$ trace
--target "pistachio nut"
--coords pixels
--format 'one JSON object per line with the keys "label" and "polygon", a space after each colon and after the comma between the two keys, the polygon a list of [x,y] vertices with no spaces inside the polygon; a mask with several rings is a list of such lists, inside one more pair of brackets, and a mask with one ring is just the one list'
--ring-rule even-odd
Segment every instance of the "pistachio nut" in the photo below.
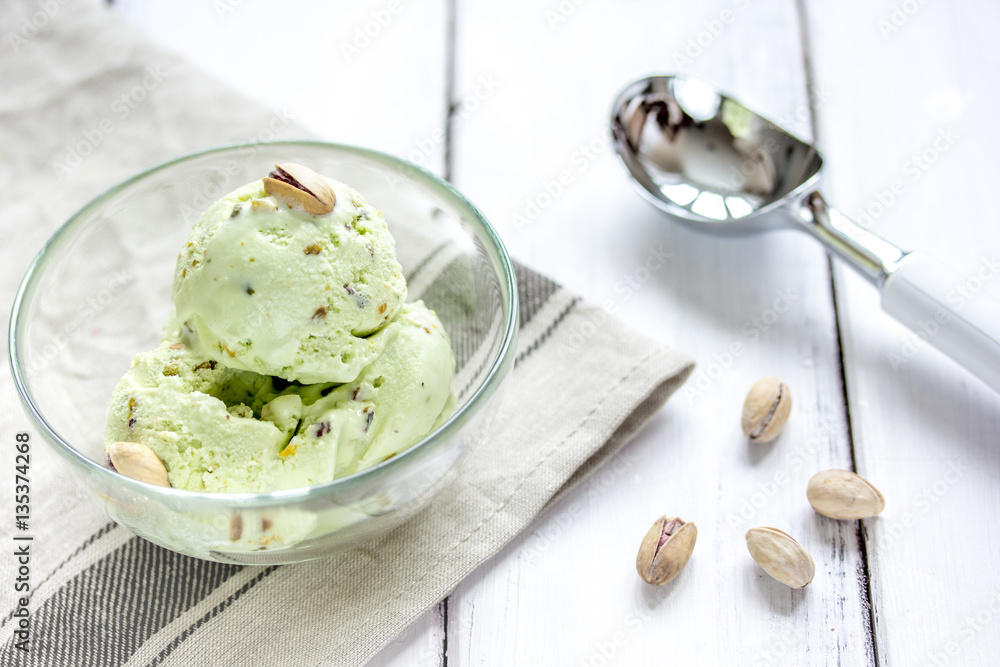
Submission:
{"label": "pistachio nut", "polygon": [[253,213],[272,212],[277,210],[277,206],[273,200],[269,198],[254,200],[251,204],[251,210]]}
{"label": "pistachio nut", "polygon": [[170,486],[166,469],[163,463],[151,447],[143,444],[128,442],[113,442],[109,448],[108,454],[114,469],[124,475],[143,482],[166,487]]}
{"label": "pistachio nut", "polygon": [[312,215],[322,215],[332,211],[336,201],[336,195],[330,184],[323,176],[304,166],[293,163],[276,164],[274,170],[262,180],[265,192],[279,199],[289,206],[301,209]]}
{"label": "pistachio nut", "polygon": [[815,571],[815,567],[812,557],[799,543],[783,531],[770,527],[759,527],[748,530],[745,537],[750,554],[756,563],[769,575],[780,582],[792,588],[802,588],[812,581]]}
{"label": "pistachio nut", "polygon": [[664,515],[655,522],[642,540],[636,559],[636,568],[640,577],[649,584],[662,585],[674,579],[685,566],[691,555],[697,539],[697,529],[695,525],[676,517],[669,518]]}
{"label": "pistachio nut", "polygon": [[837,469],[830,469],[815,474],[809,481],[807,489],[807,497],[810,504],[819,514],[836,519],[862,519],[875,516],[882,512],[885,506],[884,496],[866,480],[851,472]]}
{"label": "pistachio nut", "polygon": [[768,376],[757,381],[751,388],[746,397],[742,412],[742,431],[752,442],[769,442],[779,435],[788,420],[792,404],[790,388],[778,377]]}

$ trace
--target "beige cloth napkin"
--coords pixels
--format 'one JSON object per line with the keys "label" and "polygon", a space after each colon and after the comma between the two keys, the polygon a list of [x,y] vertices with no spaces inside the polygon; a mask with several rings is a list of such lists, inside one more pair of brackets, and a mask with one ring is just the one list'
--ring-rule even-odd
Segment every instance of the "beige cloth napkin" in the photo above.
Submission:
{"label": "beige cloth napkin", "polygon": [[[318,562],[266,568],[216,564],[185,557],[150,544],[108,520],[68,482],[61,464],[36,435],[32,451],[32,542],[29,651],[15,648],[17,562],[11,555],[12,526],[0,526],[0,665],[58,666],[331,665],[362,664],[522,530],[549,505],[605,459],[612,456],[685,379],[693,366],[688,358],[632,332],[542,276],[520,266],[521,330],[517,362],[493,426],[494,434],[474,450],[464,475],[411,521],[368,546]],[[18,283],[33,255],[64,220],[94,195],[152,164],[197,149],[228,142],[304,136],[285,111],[254,105],[188,64],[149,45],[100,7],[83,4],[6,0],[0,7],[0,171],[4,207],[0,235],[0,302],[6,319]],[[16,432],[38,433],[20,407],[11,379],[0,380],[0,433],[9,452]],[[0,484],[2,507],[13,508],[13,480]],[[144,97],[131,106],[123,94]]]}

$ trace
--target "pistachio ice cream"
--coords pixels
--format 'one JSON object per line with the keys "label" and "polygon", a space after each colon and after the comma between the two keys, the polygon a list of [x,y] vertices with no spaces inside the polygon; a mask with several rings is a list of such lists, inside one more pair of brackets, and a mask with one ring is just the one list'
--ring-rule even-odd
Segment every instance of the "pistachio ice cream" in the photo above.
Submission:
{"label": "pistachio ice cream", "polygon": [[437,316],[421,302],[405,303],[406,284],[384,216],[351,188],[297,165],[282,165],[270,177],[247,185],[218,200],[199,218],[177,260],[173,291],[175,313],[158,348],[139,354],[114,391],[108,410],[105,438],[107,451],[120,441],[147,446],[166,470],[171,487],[193,491],[228,493],[263,492],[314,485],[349,475],[389,459],[421,440],[448,417],[454,404],[454,361],[449,339]]}

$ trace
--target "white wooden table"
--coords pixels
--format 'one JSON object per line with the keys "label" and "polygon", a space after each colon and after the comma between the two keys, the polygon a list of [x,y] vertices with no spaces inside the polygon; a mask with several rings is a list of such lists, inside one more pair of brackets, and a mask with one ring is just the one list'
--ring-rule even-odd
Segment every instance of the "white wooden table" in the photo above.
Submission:
{"label": "white wooden table", "polygon": [[[113,10],[161,42],[267,105],[284,107],[326,139],[368,146],[408,158],[448,177],[488,215],[515,256],[597,303],[612,302],[616,315],[650,336],[691,353],[700,365],[686,386],[620,456],[476,572],[373,661],[379,665],[927,665],[975,665],[1000,663],[1000,397],[881,312],[876,291],[841,265],[832,266],[816,243],[791,231],[727,241],[674,226],[633,192],[611,149],[606,126],[611,100],[626,83],[642,74],[681,71],[701,76],[804,137],[816,139],[826,158],[825,194],[841,210],[904,248],[925,250],[963,273],[972,292],[1000,294],[996,193],[1000,175],[996,80],[1000,5],[988,2],[874,2],[607,0],[476,2],[461,0],[328,2],[244,0],[114,0]],[[686,572],[663,589],[644,586],[633,572],[634,551],[652,519],[664,513],[682,516],[700,526],[698,546]],[[806,480],[828,467],[854,468],[884,492],[888,507],[877,520],[839,523],[817,516],[805,501]],[[794,592],[765,577],[747,556],[742,533],[756,525],[776,525],[800,539],[817,561],[815,581]],[[771,446],[748,447],[739,431],[738,413],[748,385],[767,373],[785,378],[796,401],[787,431]],[[641,269],[652,252],[670,259],[651,274]]]}

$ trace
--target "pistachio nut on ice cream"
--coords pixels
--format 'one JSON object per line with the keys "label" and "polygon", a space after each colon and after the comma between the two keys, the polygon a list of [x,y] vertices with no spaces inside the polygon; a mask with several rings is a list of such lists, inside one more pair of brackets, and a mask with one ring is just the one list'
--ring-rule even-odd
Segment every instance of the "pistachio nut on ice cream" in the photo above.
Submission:
{"label": "pistachio nut on ice cream", "polygon": [[448,336],[436,315],[420,301],[405,304],[406,284],[385,219],[353,189],[298,165],[282,164],[266,179],[248,184],[217,201],[199,218],[178,258],[173,289],[175,313],[158,348],[139,354],[113,393],[107,415],[105,446],[113,467],[116,456],[147,457],[135,469],[164,468],[171,487],[193,491],[230,493],[263,492],[313,485],[355,473],[385,461],[421,440],[448,417],[454,405],[454,360]]}

